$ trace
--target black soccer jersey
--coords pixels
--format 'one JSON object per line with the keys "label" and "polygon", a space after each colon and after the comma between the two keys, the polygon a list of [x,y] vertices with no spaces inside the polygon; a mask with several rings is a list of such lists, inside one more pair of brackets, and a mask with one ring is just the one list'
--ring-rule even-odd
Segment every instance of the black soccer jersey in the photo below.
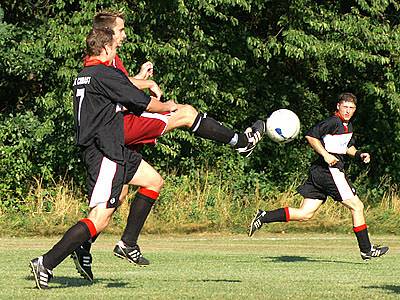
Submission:
{"label": "black soccer jersey", "polygon": [[76,142],[78,146],[85,147],[95,143],[102,152],[109,158],[117,162],[124,162],[124,152],[123,115],[119,113],[122,105],[135,114],[140,115],[147,107],[150,101],[150,97],[140,90],[135,87],[124,74],[113,67],[109,67],[102,64],[93,65],[85,67],[78,75],[73,84],[74,100],[74,110],[76,134]]}
{"label": "black soccer jersey", "polygon": [[[353,135],[353,127],[351,123],[343,123],[341,119],[338,116],[334,115],[319,123],[309,130],[305,135],[319,139],[326,150],[331,154],[338,158],[339,162],[334,165],[333,167],[343,170],[344,166],[344,157],[349,147],[353,146],[355,141]],[[323,166],[328,167],[328,165],[320,154],[319,157],[314,163]]]}

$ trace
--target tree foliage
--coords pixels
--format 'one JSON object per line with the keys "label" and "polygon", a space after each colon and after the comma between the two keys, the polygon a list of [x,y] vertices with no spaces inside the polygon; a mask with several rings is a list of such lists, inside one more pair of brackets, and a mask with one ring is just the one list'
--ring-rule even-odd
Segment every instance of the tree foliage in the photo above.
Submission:
{"label": "tree foliage", "polygon": [[[378,183],[381,176],[388,176],[395,182],[400,181],[400,100],[399,96],[400,54],[399,3],[394,0],[315,1],[307,0],[282,1],[272,0],[183,0],[166,1],[146,0],[127,1],[29,0],[20,1],[6,0],[0,4],[0,93],[1,100],[0,147],[0,170],[1,174],[0,197],[3,204],[11,203],[14,196],[22,197],[27,192],[33,177],[41,176],[48,181],[55,176],[72,176],[83,182],[83,172],[73,139],[72,108],[70,87],[73,78],[81,68],[85,37],[91,26],[91,21],[96,11],[103,9],[117,9],[125,12],[128,39],[120,51],[128,71],[133,74],[148,59],[155,64],[155,79],[161,86],[167,98],[182,103],[189,103],[235,129],[242,130],[257,118],[265,118],[275,109],[286,107],[296,112],[302,121],[302,132],[333,111],[337,94],[348,90],[358,95],[359,103],[355,123],[358,145],[372,154],[370,180]],[[185,173],[202,164],[221,170],[225,176],[250,176],[249,170],[255,171],[283,188],[292,179],[306,172],[307,165],[315,156],[302,138],[282,147],[265,140],[249,161],[245,160],[225,146],[216,146],[208,141],[196,139],[189,131],[177,130],[159,140],[158,146],[145,150],[145,157],[160,169],[173,168]],[[351,171],[356,175],[361,168],[355,167]]]}

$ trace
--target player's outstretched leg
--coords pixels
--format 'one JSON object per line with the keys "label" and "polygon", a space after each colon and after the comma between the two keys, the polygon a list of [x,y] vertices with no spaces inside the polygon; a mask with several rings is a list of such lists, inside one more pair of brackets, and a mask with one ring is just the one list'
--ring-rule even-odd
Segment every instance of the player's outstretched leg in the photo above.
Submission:
{"label": "player's outstretched leg", "polygon": [[261,120],[257,120],[252,126],[247,128],[244,133],[247,137],[248,143],[245,147],[239,148],[237,148],[237,151],[242,155],[246,157],[249,157],[255,148],[257,144],[262,138],[266,131],[266,122],[265,122]]}
{"label": "player's outstretched leg", "polygon": [[84,248],[81,246],[74,250],[74,252],[70,255],[73,260],[75,264],[77,270],[80,275],[91,282],[93,281],[93,275],[91,266],[92,264],[92,256],[89,251]]}
{"label": "player's outstretched leg", "polygon": [[266,131],[267,126],[265,122],[260,120],[256,121],[252,126],[247,128],[243,133],[237,133],[210,117],[205,112],[204,114],[198,113],[192,108],[195,113],[191,115],[193,119],[189,118],[185,126],[190,127],[194,134],[203,138],[229,145],[235,149],[244,156],[248,157],[253,151],[256,145],[261,139]]}
{"label": "player's outstretched leg", "polygon": [[387,253],[389,249],[389,247],[385,246],[375,245],[371,245],[371,250],[368,252],[364,252],[360,251],[361,257],[364,260],[368,260],[370,259],[379,257]]}
{"label": "player's outstretched leg", "polygon": [[43,257],[41,256],[30,261],[30,265],[31,271],[33,274],[35,280],[36,286],[39,289],[48,289],[48,283],[53,276],[52,271],[47,269],[43,266]]}

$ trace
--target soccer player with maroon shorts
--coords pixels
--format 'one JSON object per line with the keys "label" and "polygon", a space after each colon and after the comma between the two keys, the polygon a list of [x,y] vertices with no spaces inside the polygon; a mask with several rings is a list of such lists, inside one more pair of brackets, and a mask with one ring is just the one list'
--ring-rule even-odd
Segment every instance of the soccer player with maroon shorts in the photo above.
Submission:
{"label": "soccer player with maroon shorts", "polygon": [[258,210],[250,225],[249,236],[253,235],[255,231],[261,228],[263,224],[273,222],[306,221],[312,218],[314,214],[329,196],[349,209],[352,215],[353,230],[357,239],[362,260],[366,260],[384,255],[388,251],[388,247],[371,244],[365,219],[363,204],[357,195],[354,187],[344,173],[344,156],[348,155],[368,164],[371,158],[368,153],[357,150],[354,144],[353,128],[350,121],[356,109],[357,99],[352,93],[344,93],[339,96],[337,104],[337,110],[335,114],[316,125],[307,132],[306,138],[310,145],[319,155],[318,159],[311,165],[309,177],[297,190],[304,198],[300,208],[285,207],[270,211]]}

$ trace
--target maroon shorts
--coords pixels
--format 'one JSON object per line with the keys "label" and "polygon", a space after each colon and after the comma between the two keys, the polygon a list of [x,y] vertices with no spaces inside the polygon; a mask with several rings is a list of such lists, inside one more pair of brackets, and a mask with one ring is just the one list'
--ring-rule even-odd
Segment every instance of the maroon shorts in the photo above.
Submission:
{"label": "maroon shorts", "polygon": [[168,124],[168,118],[169,113],[162,114],[156,113],[151,113],[145,112],[140,115],[142,116],[137,116],[131,113],[124,113],[124,132],[125,144],[130,148],[135,148],[135,146],[141,146],[145,144],[149,144],[152,145],[156,144],[156,139],[164,133],[166,128]]}

